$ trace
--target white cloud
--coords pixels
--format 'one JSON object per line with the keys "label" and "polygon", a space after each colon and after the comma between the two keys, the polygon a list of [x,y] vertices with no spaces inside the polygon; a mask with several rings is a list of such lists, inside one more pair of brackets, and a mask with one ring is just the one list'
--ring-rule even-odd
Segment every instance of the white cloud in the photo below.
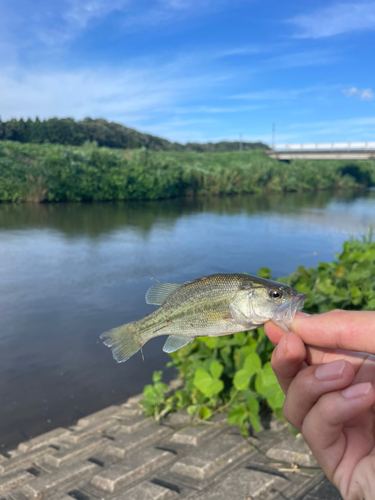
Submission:
{"label": "white cloud", "polygon": [[355,87],[351,87],[353,88],[345,89],[342,91],[346,97],[351,97],[355,95],[356,95],[362,100],[371,100],[374,98],[374,94],[371,88],[360,90]]}
{"label": "white cloud", "polygon": [[[29,43],[34,49],[37,42],[47,46],[61,46],[76,39],[88,28],[100,22],[113,13],[118,13],[117,21],[124,31],[138,31],[153,26],[178,20],[201,15],[219,7],[229,0],[201,0],[198,9],[195,0],[73,0],[61,0],[55,3],[48,0],[39,0],[37,6],[32,2],[25,0],[14,0],[14,3],[1,9],[0,28],[2,24],[1,20],[5,18],[10,31],[17,34],[13,41],[19,48]],[[6,42],[4,30],[0,30],[0,44]]]}
{"label": "white cloud", "polygon": [[21,72],[17,70],[3,70],[0,75],[0,106],[2,118],[7,119],[14,117],[34,117],[47,118],[53,116],[70,116],[81,120],[84,116],[103,117],[130,124],[151,117],[160,110],[186,102],[198,92],[203,92],[216,84],[214,77],[200,76],[179,76],[179,61],[174,64],[156,68],[129,68],[125,70],[111,70],[107,68],[92,70],[50,71],[43,73],[39,71],[31,72]]}
{"label": "white cloud", "polygon": [[357,94],[358,93],[358,89],[354,87],[353,87],[349,89],[344,89],[343,92],[346,97],[350,97]]}
{"label": "white cloud", "polygon": [[337,88],[337,85],[321,85],[319,86],[315,86],[297,89],[269,89],[260,91],[256,91],[239,94],[234,95],[229,98],[234,99],[240,99],[254,101],[287,101],[294,100],[298,98],[303,95],[310,94],[317,94],[320,98],[327,92]]}
{"label": "white cloud", "polygon": [[[292,135],[294,142],[309,142],[345,142],[368,141],[373,139],[375,131],[375,116],[359,117],[336,120],[330,120],[300,123],[293,123],[283,127],[282,132]],[[282,142],[278,140],[276,142]]]}
{"label": "white cloud", "polygon": [[299,29],[295,36],[297,38],[319,38],[335,36],[336,35],[358,31],[375,30],[375,1],[368,1],[366,2],[336,3],[328,7],[322,8],[315,11],[310,14],[304,14],[298,15],[287,21],[295,26]]}
{"label": "white cloud", "polygon": [[143,3],[137,3],[137,0],[132,0],[132,8],[126,10],[126,14],[123,18],[122,22],[122,26],[126,31],[135,32],[146,28],[183,20],[189,17],[196,17],[205,14],[209,11],[215,10],[219,8],[229,0],[221,0],[217,1],[211,0],[201,0],[198,7],[195,0],[158,0],[151,2],[152,6],[145,7]]}
{"label": "white cloud", "polygon": [[217,58],[221,58],[234,56],[249,55],[259,54],[267,51],[271,49],[271,47],[266,45],[257,44],[255,45],[248,45],[235,47],[227,49],[223,49],[222,51],[218,51],[216,55]]}
{"label": "white cloud", "polygon": [[266,107],[263,105],[244,105],[240,106],[233,107],[213,106],[204,106],[194,107],[196,106],[182,107],[175,108],[171,111],[178,114],[220,114],[241,113],[255,110],[260,109]]}
{"label": "white cloud", "polygon": [[337,60],[337,56],[333,52],[326,50],[318,50],[314,51],[292,52],[279,55],[269,59],[266,63],[265,66],[273,70],[313,66],[317,66],[331,64]]}
{"label": "white cloud", "polygon": [[374,98],[374,94],[372,90],[373,89],[367,88],[369,89],[365,89],[361,91],[360,92],[360,98],[363,100],[371,100]]}

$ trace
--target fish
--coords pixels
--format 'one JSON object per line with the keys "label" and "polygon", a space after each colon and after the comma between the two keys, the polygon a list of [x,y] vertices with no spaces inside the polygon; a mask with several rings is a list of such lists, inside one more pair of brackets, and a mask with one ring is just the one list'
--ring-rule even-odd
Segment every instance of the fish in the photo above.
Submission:
{"label": "fish", "polygon": [[106,346],[111,347],[114,359],[120,363],[127,360],[142,348],[145,343],[154,337],[169,335],[163,347],[164,352],[171,353],[188,344],[198,337],[216,337],[254,329],[259,327],[271,319],[286,331],[290,331],[290,326],[297,311],[302,310],[306,294],[301,294],[291,287],[271,280],[245,274],[227,274],[220,273],[205,276],[182,284],[158,283],[149,288],[146,294],[146,304],[162,306],[140,320],[125,324],[104,333],[100,337]]}

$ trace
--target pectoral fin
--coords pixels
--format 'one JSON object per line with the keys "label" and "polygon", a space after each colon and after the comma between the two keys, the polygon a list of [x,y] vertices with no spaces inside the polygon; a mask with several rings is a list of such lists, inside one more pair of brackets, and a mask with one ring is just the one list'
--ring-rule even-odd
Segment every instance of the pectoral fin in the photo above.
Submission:
{"label": "pectoral fin", "polygon": [[147,304],[156,305],[161,305],[167,298],[171,293],[183,286],[182,284],[158,283],[149,288],[146,294],[145,298]]}
{"label": "pectoral fin", "polygon": [[167,353],[169,353],[173,352],[186,345],[192,342],[195,339],[191,338],[181,337],[169,336],[165,343],[163,347],[163,351]]}

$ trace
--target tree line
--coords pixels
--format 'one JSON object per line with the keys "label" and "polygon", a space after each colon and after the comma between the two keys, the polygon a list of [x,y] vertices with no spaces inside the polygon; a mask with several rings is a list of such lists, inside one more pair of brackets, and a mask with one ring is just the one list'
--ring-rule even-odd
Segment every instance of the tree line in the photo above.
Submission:
{"label": "tree line", "polygon": [[[151,151],[185,151],[208,152],[219,152],[238,151],[241,143],[224,141],[215,143],[188,143],[184,145],[155,136],[143,133],[115,122],[109,122],[104,119],[98,119],[86,118],[81,121],[77,121],[72,118],[52,118],[42,121],[38,117],[33,120],[13,119],[6,121],[0,120],[0,140],[39,144],[47,143],[56,144],[78,146],[82,145],[86,142],[95,142],[100,146],[112,148],[131,149],[145,148]],[[253,143],[243,142],[241,146],[243,150],[262,149],[268,149],[265,144],[258,142]]]}

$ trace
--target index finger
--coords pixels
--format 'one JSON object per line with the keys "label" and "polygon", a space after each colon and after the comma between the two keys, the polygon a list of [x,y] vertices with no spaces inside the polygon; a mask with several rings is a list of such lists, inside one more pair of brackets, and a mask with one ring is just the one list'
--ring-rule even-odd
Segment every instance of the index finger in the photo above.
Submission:
{"label": "index finger", "polygon": [[323,348],[340,349],[375,354],[375,312],[371,311],[353,311],[336,310],[325,313],[309,316],[297,313],[292,325],[292,330],[301,337],[304,343],[309,345]]}

